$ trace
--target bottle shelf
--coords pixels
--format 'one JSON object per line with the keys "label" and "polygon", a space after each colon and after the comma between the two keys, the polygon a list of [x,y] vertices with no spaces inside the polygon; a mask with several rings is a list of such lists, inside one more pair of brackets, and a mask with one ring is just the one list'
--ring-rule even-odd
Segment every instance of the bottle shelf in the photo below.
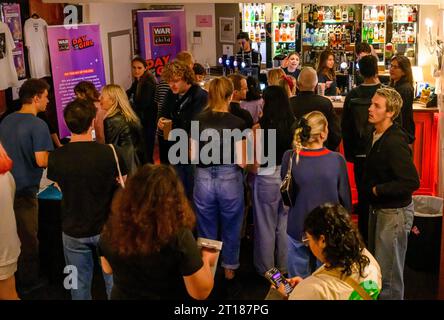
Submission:
{"label": "bottle shelf", "polygon": [[354,23],[349,21],[344,21],[328,20],[325,20],[321,21],[317,21],[318,23],[331,24],[347,24]]}
{"label": "bottle shelf", "polygon": [[266,20],[248,20],[244,21],[245,24],[250,23],[248,24],[255,23],[266,23]]}
{"label": "bottle shelf", "polygon": [[418,22],[408,22],[396,21],[392,21],[393,24],[414,24]]}
{"label": "bottle shelf", "polygon": [[374,21],[368,20],[370,21],[366,20],[363,20],[362,23],[375,24],[385,24],[385,20],[383,21]]}
{"label": "bottle shelf", "polygon": [[415,45],[416,43],[416,41],[412,43],[406,42],[392,42],[393,45]]}
{"label": "bottle shelf", "polygon": [[277,24],[281,24],[283,23],[288,24],[292,24],[296,23],[296,21],[292,21],[286,20],[284,21],[272,21],[272,23]]}
{"label": "bottle shelf", "polygon": [[299,40],[294,40],[292,41],[274,41],[272,42],[276,44],[279,43],[294,43]]}

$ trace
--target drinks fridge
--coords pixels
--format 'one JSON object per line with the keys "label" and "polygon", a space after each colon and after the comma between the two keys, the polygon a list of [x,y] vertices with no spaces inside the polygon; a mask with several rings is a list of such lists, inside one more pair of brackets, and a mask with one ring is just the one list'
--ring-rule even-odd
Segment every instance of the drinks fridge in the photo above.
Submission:
{"label": "drinks fridge", "polygon": [[363,5],[362,14],[362,42],[366,42],[372,45],[374,49],[378,56],[378,64],[384,67],[385,57],[386,29],[386,5]]}
{"label": "drinks fridge", "polygon": [[416,65],[417,61],[417,38],[419,15],[419,6],[415,5],[387,5],[387,32],[386,59],[386,66],[389,66],[391,57],[396,54],[402,54],[406,56],[410,59],[412,65]]}
{"label": "drinks fridge", "polygon": [[257,51],[261,53],[262,59],[262,63],[266,63],[266,5],[262,3],[246,3],[242,5],[242,31],[247,32],[252,43],[252,48]]}
{"label": "drinks fridge", "polygon": [[298,16],[300,11],[300,5],[295,6],[294,4],[273,4],[272,11],[271,35],[272,41],[272,55],[273,59],[277,57],[282,57],[293,51],[297,51],[298,47],[297,45],[300,40],[299,33],[300,28],[298,20]]}

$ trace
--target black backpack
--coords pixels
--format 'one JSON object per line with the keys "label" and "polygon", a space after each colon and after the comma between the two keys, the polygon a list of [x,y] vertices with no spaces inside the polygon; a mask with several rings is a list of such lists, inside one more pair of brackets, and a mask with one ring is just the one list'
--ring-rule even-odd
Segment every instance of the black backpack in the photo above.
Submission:
{"label": "black backpack", "polygon": [[[368,121],[368,110],[371,104],[371,100],[374,95],[368,96],[368,92],[362,92],[361,87],[358,87],[356,91],[357,97],[350,99],[350,109],[352,116],[354,124],[354,144],[355,146],[354,155],[363,155],[367,153],[369,145],[372,135],[373,127]],[[383,87],[381,83],[376,89]]]}

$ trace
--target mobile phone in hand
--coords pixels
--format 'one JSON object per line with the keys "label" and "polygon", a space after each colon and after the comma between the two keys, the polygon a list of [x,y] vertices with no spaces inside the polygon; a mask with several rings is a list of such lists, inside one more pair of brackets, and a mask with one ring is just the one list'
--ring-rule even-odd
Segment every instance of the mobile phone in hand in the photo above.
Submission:
{"label": "mobile phone in hand", "polygon": [[280,271],[276,268],[272,268],[265,273],[265,277],[278,289],[282,283],[284,285],[286,294],[290,294],[293,289],[293,288],[290,284],[285,278]]}

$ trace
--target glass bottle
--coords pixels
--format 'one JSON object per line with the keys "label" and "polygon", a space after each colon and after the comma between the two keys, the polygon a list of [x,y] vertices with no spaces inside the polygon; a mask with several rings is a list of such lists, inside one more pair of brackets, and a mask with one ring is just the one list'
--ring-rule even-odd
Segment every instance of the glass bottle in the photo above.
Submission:
{"label": "glass bottle", "polygon": [[274,37],[275,42],[279,42],[280,40],[280,31],[278,25],[279,24],[276,24],[274,32]]}
{"label": "glass bottle", "polygon": [[342,10],[342,22],[348,22],[348,12],[346,6],[344,6]]}
{"label": "glass bottle", "polygon": [[348,21],[350,22],[354,22],[354,11],[352,7],[349,8],[348,17]]}
{"label": "glass bottle", "polygon": [[340,8],[341,7],[337,6],[335,12],[335,20],[337,21],[341,21],[341,13],[342,13]]}
{"label": "glass bottle", "polygon": [[412,15],[412,22],[417,22],[418,12],[416,6],[413,8]]}
{"label": "glass bottle", "polygon": [[278,17],[279,22],[285,21],[284,20],[284,14],[282,10],[282,8],[279,13],[279,19]]}
{"label": "glass bottle", "polygon": [[381,6],[379,11],[378,14],[378,21],[383,22],[385,21],[385,17],[384,8],[385,7]]}
{"label": "glass bottle", "polygon": [[370,11],[369,7],[366,6],[364,10],[364,21],[370,21]]}
{"label": "glass bottle", "polygon": [[317,10],[317,5],[314,5],[313,14],[313,20],[314,22],[318,22],[319,17],[318,8]]}
{"label": "glass bottle", "polygon": [[376,7],[377,6],[373,6],[370,13],[370,20],[373,21],[377,21],[378,19],[378,11]]}

